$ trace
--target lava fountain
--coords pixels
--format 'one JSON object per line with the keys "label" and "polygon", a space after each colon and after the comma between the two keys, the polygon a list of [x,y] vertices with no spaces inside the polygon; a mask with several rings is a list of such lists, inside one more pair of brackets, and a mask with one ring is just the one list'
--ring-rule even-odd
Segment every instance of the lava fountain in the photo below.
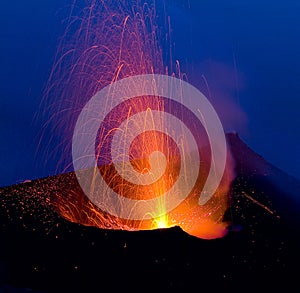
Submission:
{"label": "lava fountain", "polygon": [[51,123],[53,140],[59,141],[58,147],[61,155],[60,167],[65,172],[70,170],[70,166],[74,167],[76,178],[68,194],[58,192],[52,196],[51,201],[56,210],[64,217],[72,222],[104,228],[133,230],[165,228],[177,225],[190,234],[202,238],[210,239],[220,237],[226,234],[228,224],[223,219],[228,206],[230,184],[233,176],[232,166],[222,126],[215,111],[203,94],[180,77],[169,76],[163,61],[163,54],[158,42],[159,36],[154,2],[137,0],[127,1],[102,1],[90,0],[83,9],[78,7],[76,0],[72,6],[72,12],[68,20],[68,27],[60,43],[58,52],[45,95],[47,123]]}

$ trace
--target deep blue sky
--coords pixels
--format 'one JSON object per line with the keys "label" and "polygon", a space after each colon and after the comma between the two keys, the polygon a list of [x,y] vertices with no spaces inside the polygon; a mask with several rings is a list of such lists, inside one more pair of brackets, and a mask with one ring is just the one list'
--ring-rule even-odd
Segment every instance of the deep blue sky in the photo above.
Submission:
{"label": "deep blue sky", "polygon": [[[226,130],[237,130],[242,138],[256,151],[279,168],[300,179],[300,157],[299,153],[300,131],[299,107],[300,103],[300,2],[296,0],[292,1],[265,1],[251,0],[221,1],[174,0],[167,3],[166,10],[171,19],[172,29],[171,36],[174,58],[180,61],[182,70],[188,74],[189,81],[205,92],[204,75],[213,95],[213,102],[220,113]],[[28,179],[43,177],[54,173],[56,163],[45,160],[40,153],[36,154],[38,137],[39,121],[33,122],[41,100],[43,90],[51,69],[57,44],[57,40],[64,30],[62,19],[67,16],[68,10],[67,6],[73,0],[12,0],[1,3],[0,18],[0,113],[0,186],[13,184]]]}

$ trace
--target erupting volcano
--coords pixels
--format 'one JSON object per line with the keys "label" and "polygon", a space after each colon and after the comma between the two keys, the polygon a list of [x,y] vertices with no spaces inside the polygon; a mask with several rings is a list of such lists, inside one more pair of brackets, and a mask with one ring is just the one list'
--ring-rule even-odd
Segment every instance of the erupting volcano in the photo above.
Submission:
{"label": "erupting volcano", "polygon": [[[46,154],[41,158],[46,165],[55,162],[57,170],[47,177],[43,175],[22,183],[0,188],[0,292],[28,292],[29,287],[42,292],[117,292],[121,284],[123,291],[143,291],[143,286],[147,286],[146,291],[186,292],[198,290],[217,292],[277,291],[292,292],[298,285],[298,273],[300,237],[300,222],[299,181],[278,169],[248,147],[235,132],[226,133],[215,109],[202,92],[188,82],[189,75],[180,73],[179,61],[173,60],[172,45],[170,40],[171,20],[156,11],[157,4],[165,5],[166,1],[138,0],[73,0],[64,33],[59,42],[54,64],[45,91],[37,122],[43,120],[39,149]],[[210,100],[222,91],[210,91],[209,79],[204,78]],[[17,161],[22,168],[30,168],[22,161]],[[218,17],[213,3],[212,15]],[[232,9],[230,2],[223,6]],[[230,116],[236,113],[228,108]],[[205,30],[210,24],[210,19],[205,25]],[[229,106],[223,99],[221,105]]]}

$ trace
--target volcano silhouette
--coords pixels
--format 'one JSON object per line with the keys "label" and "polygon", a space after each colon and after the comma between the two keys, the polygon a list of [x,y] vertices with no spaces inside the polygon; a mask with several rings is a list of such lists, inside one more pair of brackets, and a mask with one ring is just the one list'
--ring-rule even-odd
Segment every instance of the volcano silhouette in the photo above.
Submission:
{"label": "volcano silhouette", "polygon": [[[247,146],[237,134],[229,133],[226,137],[235,162],[236,176],[231,186],[230,199],[230,206],[223,219],[232,223],[228,234],[223,238],[212,240],[199,239],[185,233],[178,227],[167,229],[134,232],[99,229],[70,222],[56,212],[57,208],[51,203],[51,196],[68,189],[75,177],[73,173],[60,175],[32,181],[0,189],[0,235],[1,239],[0,262],[0,292],[29,292],[24,289],[15,288],[31,288],[40,292],[100,292],[108,290],[112,292],[121,290],[128,291],[185,292],[207,290],[214,292],[221,290],[234,292],[275,291],[293,292],[298,286],[300,254],[299,250],[300,244],[300,182],[283,172],[266,161]],[[119,223],[112,223],[110,228]]]}

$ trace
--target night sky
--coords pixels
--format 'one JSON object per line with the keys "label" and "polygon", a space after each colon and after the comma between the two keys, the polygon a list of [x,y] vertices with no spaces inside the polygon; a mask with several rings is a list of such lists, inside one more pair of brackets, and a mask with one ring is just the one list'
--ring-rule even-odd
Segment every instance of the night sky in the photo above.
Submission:
{"label": "night sky", "polygon": [[[157,12],[161,21],[164,11],[171,21],[171,32],[170,36],[173,60],[179,60],[182,72],[187,73],[188,80],[207,95],[211,94],[211,100],[220,115],[225,131],[237,131],[245,142],[266,159],[289,174],[300,179],[300,158],[299,154],[300,128],[299,108],[300,104],[300,1],[292,1],[199,1],[195,0],[167,1],[159,2]],[[47,160],[38,149],[39,135],[41,121],[35,118],[39,111],[44,89],[52,67],[59,37],[63,34],[65,26],[63,20],[67,17],[72,0],[14,0],[1,3],[0,18],[0,107],[1,111],[0,122],[1,143],[0,148],[0,187],[54,174],[56,169],[57,162]],[[210,86],[208,91],[204,81]]]}

